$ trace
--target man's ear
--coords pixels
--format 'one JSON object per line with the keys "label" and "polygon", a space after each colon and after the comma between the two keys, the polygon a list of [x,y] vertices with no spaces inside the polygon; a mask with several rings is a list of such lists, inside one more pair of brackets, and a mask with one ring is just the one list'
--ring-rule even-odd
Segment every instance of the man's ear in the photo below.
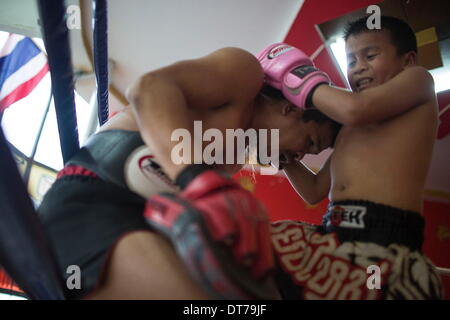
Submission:
{"label": "man's ear", "polygon": [[282,109],[282,115],[284,116],[292,112],[300,111],[301,110],[292,104],[290,103],[284,103]]}
{"label": "man's ear", "polygon": [[417,64],[417,54],[415,51],[411,51],[407,53],[406,53],[404,57],[404,68],[413,66]]}

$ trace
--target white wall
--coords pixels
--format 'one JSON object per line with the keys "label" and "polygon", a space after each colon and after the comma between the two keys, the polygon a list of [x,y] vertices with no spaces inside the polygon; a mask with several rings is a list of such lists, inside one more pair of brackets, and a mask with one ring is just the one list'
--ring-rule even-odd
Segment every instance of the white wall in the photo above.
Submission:
{"label": "white wall", "polygon": [[178,60],[199,57],[219,48],[227,46],[237,46],[255,53],[270,43],[283,40],[292,23],[300,9],[304,0],[152,0],[135,0],[129,1],[109,0],[109,53],[111,58],[118,63],[113,78],[114,83],[122,90],[139,75],[145,72]]}
{"label": "white wall", "polygon": [[[254,53],[271,43],[283,40],[305,0],[126,0],[108,0],[109,55],[116,63],[113,71],[112,81],[122,93],[140,75],[148,71],[171,63],[178,60],[198,57],[225,46],[237,46]],[[0,29],[32,36],[39,36],[38,18],[36,0],[0,0]],[[81,30],[74,29],[70,31],[74,67],[88,69],[90,65],[82,41]],[[92,79],[77,82],[77,89],[87,101],[96,83]],[[90,29],[92,0],[81,0],[84,5],[84,19],[88,35],[93,34]],[[79,0],[68,0],[68,4],[78,4]],[[111,103],[118,103],[112,96]]]}

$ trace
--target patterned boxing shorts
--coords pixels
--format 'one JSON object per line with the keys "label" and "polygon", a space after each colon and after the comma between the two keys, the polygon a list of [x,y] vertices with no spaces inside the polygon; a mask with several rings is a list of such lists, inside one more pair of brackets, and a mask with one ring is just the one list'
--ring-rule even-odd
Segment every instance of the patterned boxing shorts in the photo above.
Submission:
{"label": "patterned boxing shorts", "polygon": [[314,300],[318,299],[335,300],[417,299],[440,299],[442,295],[442,287],[440,278],[430,260],[424,256],[421,250],[424,222],[420,214],[365,201],[344,201],[331,203],[321,226],[314,226],[294,221],[280,221],[272,224],[272,240],[278,267],[276,278],[282,296],[286,299],[301,299]]}

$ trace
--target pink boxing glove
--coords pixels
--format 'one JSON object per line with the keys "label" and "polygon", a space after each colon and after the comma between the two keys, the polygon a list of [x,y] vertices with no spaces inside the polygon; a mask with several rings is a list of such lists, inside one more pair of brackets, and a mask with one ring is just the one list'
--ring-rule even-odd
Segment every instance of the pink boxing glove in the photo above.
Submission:
{"label": "pink boxing glove", "polygon": [[305,53],[298,49],[289,45],[282,43],[277,43],[269,46],[259,53],[256,57],[260,62],[265,74],[265,82],[269,85],[277,89],[281,90],[285,97],[292,103],[300,108],[306,108],[306,104],[315,89],[321,84],[330,84],[330,80],[327,74],[315,68],[312,61]]}

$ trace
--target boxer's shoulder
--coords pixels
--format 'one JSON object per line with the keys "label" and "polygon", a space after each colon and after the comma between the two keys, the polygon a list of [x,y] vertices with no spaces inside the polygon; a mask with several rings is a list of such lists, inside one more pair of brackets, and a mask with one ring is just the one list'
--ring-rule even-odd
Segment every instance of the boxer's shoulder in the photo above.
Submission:
{"label": "boxer's shoulder", "polygon": [[158,192],[167,191],[176,191],[172,182],[161,169],[150,149],[146,146],[141,137],[139,131],[132,131],[117,129],[110,129],[98,133],[90,137],[84,147],[69,161],[68,165],[73,165],[82,167],[90,170],[103,180],[130,190],[146,198]]}

